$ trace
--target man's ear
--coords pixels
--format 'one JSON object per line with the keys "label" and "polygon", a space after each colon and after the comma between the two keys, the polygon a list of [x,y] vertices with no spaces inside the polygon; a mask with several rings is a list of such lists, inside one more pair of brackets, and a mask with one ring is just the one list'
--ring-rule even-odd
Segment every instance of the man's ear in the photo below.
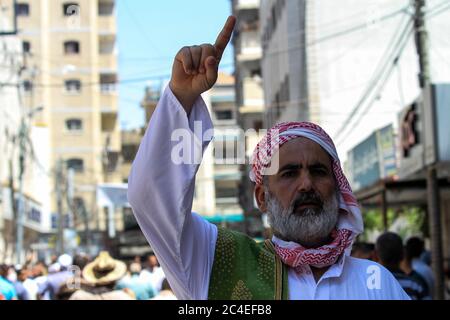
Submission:
{"label": "man's ear", "polygon": [[264,186],[262,185],[256,185],[254,193],[255,193],[255,196],[258,207],[260,210],[263,213],[267,211],[267,207],[266,203]]}

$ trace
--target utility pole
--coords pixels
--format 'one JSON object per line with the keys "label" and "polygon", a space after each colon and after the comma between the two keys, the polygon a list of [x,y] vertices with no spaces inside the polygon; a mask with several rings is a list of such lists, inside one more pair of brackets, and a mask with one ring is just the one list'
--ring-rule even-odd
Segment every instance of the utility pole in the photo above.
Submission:
{"label": "utility pole", "polygon": [[[10,198],[12,214],[13,217],[11,226],[10,231],[10,237],[7,239],[11,241],[8,244],[8,248],[10,243],[13,247],[16,242],[17,230],[16,232],[15,228],[17,225],[17,208],[15,198],[15,194],[14,173],[14,169],[13,160],[11,157],[9,160],[9,180]],[[15,137],[12,137],[12,141],[14,144],[15,140]]]}
{"label": "utility pole", "polygon": [[[74,199],[74,177],[75,173],[73,168],[69,168],[67,174],[67,181],[66,194],[68,209],[69,217],[69,221],[74,222],[75,222],[75,218]],[[72,228],[72,225],[70,225],[70,228]]]}
{"label": "utility pole", "polygon": [[85,228],[85,245],[88,251],[89,253],[91,244],[90,240],[91,238],[90,234],[89,219],[88,215],[84,202],[77,202],[76,206],[77,210],[77,212],[81,212],[82,217],[83,216]]}
{"label": "utility pole", "polygon": [[57,252],[59,255],[63,254],[65,249],[64,246],[64,225],[63,202],[63,191],[62,189],[64,185],[63,178],[63,163],[62,159],[58,159],[57,164],[55,182],[55,188],[57,196],[57,200],[58,222],[58,241]]}
{"label": "utility pole", "polygon": [[[442,244],[441,217],[440,212],[440,191],[437,178],[436,159],[435,156],[433,162],[427,166],[427,194],[428,210],[431,244],[432,262],[432,266],[435,279],[435,287],[434,298],[440,300],[444,300],[444,283]],[[414,24],[415,30],[415,39],[419,60],[420,71],[419,78],[419,83],[422,90],[422,95],[425,96],[426,90],[429,90],[430,84],[428,47],[428,35],[426,30],[424,13],[426,0],[413,0],[415,11],[415,20]],[[434,135],[433,141],[436,141],[435,112],[433,103],[425,106],[432,115],[432,127],[429,131]],[[433,154],[437,154],[435,149]],[[423,101],[429,101],[427,98]],[[433,147],[436,148],[436,143]]]}
{"label": "utility pole", "polygon": [[26,147],[25,145],[28,133],[25,122],[25,118],[22,118],[19,133],[19,197],[17,207],[17,221],[16,250],[17,263],[22,265],[24,228],[25,212],[25,203],[23,187],[23,182],[25,170],[25,165]]}

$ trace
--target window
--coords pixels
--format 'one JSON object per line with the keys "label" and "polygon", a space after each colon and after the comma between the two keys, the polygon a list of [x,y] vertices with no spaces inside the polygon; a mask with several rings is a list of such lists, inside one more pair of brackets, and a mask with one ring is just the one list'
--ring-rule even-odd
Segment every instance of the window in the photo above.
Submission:
{"label": "window", "polygon": [[233,114],[231,110],[225,110],[221,111],[216,111],[216,116],[217,120],[232,120],[233,118]]}
{"label": "window", "polygon": [[253,128],[257,131],[259,131],[263,129],[263,121],[257,120],[259,121],[254,121],[253,124]]}
{"label": "window", "polygon": [[102,160],[104,160],[104,170],[108,173],[112,173],[116,171],[119,163],[120,152],[109,151],[106,153],[106,157]]}
{"label": "window", "polygon": [[70,119],[66,121],[66,129],[69,131],[81,131],[83,126],[83,123],[81,119]]}
{"label": "window", "polygon": [[18,16],[25,17],[30,15],[30,8],[29,4],[25,3],[18,3],[16,7],[16,15]]}
{"label": "window", "polygon": [[31,51],[31,43],[28,41],[23,41],[22,46],[24,54],[25,53],[30,53]]}
{"label": "window", "polygon": [[240,153],[239,144],[237,140],[234,138],[230,140],[224,139],[226,140],[216,139],[214,146],[214,154],[215,160],[217,164],[223,164],[225,163],[230,164],[236,162]]}
{"label": "window", "polygon": [[75,93],[80,93],[81,91],[81,81],[79,80],[66,80],[65,83],[65,91],[68,93],[74,94]]}
{"label": "window", "polygon": [[33,85],[31,81],[27,80],[25,80],[22,85],[23,85],[23,90],[28,93],[32,91],[33,89]]}
{"label": "window", "polygon": [[78,173],[82,173],[84,170],[84,161],[81,159],[70,159],[66,161],[66,165],[68,170],[71,169]]}
{"label": "window", "polygon": [[122,156],[124,161],[128,163],[130,163],[134,160],[138,150],[138,145],[132,144],[128,145],[123,145],[122,148]]}
{"label": "window", "polygon": [[80,45],[78,41],[68,41],[64,43],[64,50],[65,54],[70,55],[79,54],[80,52]]}
{"label": "window", "polygon": [[100,88],[101,92],[105,94],[112,93],[116,92],[117,74],[100,74]]}
{"label": "window", "polygon": [[77,214],[82,215],[82,216],[86,214],[86,210],[85,203],[83,199],[79,197],[75,197],[73,200],[73,208]]}
{"label": "window", "polygon": [[109,16],[113,15],[114,11],[114,2],[106,2],[100,1],[98,7],[98,12],[100,16]]}
{"label": "window", "polygon": [[215,186],[216,190],[216,198],[234,198],[238,197],[238,192],[237,188],[224,186],[217,186],[217,185]]}
{"label": "window", "polygon": [[99,41],[99,53],[102,54],[113,54],[115,50],[116,45],[115,40],[108,38],[100,38]]}
{"label": "window", "polygon": [[67,16],[78,15],[79,15],[80,11],[80,7],[79,7],[78,3],[70,2],[71,3],[67,3],[63,4],[63,15]]}

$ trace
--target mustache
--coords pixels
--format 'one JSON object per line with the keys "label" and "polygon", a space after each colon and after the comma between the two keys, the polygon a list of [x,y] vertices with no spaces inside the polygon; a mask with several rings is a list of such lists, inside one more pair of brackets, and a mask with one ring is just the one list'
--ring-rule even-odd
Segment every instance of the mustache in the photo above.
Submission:
{"label": "mustache", "polygon": [[321,197],[317,193],[313,192],[310,192],[306,193],[302,193],[298,194],[298,195],[292,203],[291,209],[292,207],[293,212],[296,212],[298,208],[302,205],[308,204],[312,204],[316,205],[321,208],[323,208],[324,203]]}

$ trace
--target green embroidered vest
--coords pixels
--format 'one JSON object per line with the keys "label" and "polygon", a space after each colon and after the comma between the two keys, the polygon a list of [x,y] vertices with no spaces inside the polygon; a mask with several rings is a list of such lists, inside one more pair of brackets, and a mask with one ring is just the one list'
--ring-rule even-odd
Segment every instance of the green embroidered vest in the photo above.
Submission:
{"label": "green embroidered vest", "polygon": [[271,241],[267,240],[265,242],[259,243],[243,234],[222,228],[218,228],[218,236],[215,251],[214,261],[209,286],[209,299],[214,300],[279,300],[288,298],[287,269],[275,253],[273,245]]}

